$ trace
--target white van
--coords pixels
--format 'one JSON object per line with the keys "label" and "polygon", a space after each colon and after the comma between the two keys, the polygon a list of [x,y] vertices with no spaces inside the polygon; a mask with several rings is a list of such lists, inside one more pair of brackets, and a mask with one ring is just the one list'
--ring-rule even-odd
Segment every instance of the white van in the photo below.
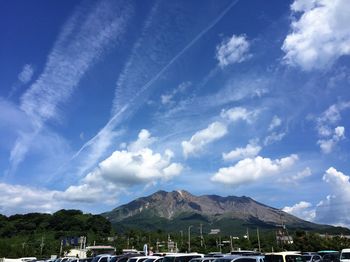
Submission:
{"label": "white van", "polygon": [[342,249],[341,253],[340,254],[340,262],[350,262],[350,249]]}

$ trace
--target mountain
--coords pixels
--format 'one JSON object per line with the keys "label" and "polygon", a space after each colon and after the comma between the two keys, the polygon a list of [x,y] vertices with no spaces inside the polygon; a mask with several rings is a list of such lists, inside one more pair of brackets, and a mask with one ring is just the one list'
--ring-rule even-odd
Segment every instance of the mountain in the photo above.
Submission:
{"label": "mountain", "polygon": [[280,227],[282,223],[290,229],[298,229],[315,231],[333,233],[350,233],[348,229],[312,223],[301,219],[275,208],[265,205],[245,196],[239,197],[233,196],[223,197],[216,195],[211,195],[195,196],[183,190],[169,192],[163,191],[159,191],[149,196],[139,198],[129,203],[116,208],[114,210],[102,214],[112,223],[117,230],[122,230],[128,228],[137,228],[145,230],[149,230],[178,231],[191,225],[200,224],[209,232],[210,228],[218,228],[222,231],[229,233],[239,233],[243,232],[248,228],[274,229]]}

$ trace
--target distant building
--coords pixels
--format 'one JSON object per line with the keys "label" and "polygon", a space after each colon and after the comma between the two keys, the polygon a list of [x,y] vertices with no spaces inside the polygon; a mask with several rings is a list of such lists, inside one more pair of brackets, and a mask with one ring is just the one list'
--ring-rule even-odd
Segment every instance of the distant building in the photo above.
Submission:
{"label": "distant building", "polygon": [[109,254],[114,255],[116,251],[116,248],[112,246],[87,246],[86,249],[87,251],[91,251],[92,255],[95,256],[101,254]]}

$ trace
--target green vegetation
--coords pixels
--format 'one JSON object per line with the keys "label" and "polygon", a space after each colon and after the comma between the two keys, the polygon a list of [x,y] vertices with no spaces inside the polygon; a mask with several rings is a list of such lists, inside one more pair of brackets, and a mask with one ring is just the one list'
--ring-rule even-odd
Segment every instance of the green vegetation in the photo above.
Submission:
{"label": "green vegetation", "polygon": [[[8,217],[0,215],[0,257],[21,257],[25,256],[48,257],[59,253],[62,239],[68,237],[75,237],[86,236],[88,243],[104,243],[107,237],[113,234],[112,228],[110,222],[100,215],[84,214],[78,210],[60,210],[53,214],[32,213],[21,215],[15,215]],[[70,247],[63,247],[64,250]]]}
{"label": "green vegetation", "polygon": [[[346,247],[350,247],[350,240],[341,237],[329,238],[322,238],[314,231],[290,229],[290,234],[294,240],[293,245],[277,245],[275,235],[275,227],[260,227],[265,225],[254,225],[253,221],[249,222],[229,219],[223,219],[209,223],[203,216],[184,214],[175,221],[171,221],[163,218],[155,217],[149,221],[145,216],[135,216],[126,223],[115,223],[113,229],[110,222],[105,218],[99,215],[85,214],[78,210],[61,210],[53,214],[46,214],[34,213],[22,215],[15,215],[8,217],[0,215],[0,257],[14,257],[35,256],[39,258],[45,258],[59,254],[61,239],[68,237],[74,237],[87,236],[87,245],[99,244],[107,244],[116,247],[119,254],[123,248],[135,248],[141,251],[145,242],[155,251],[168,251],[167,246],[168,240],[175,242],[179,251],[184,252],[188,250],[188,229],[191,224],[191,251],[204,253],[221,251],[228,253],[231,249],[230,235],[232,238],[232,247],[244,249],[258,249],[257,226],[259,226],[260,238],[260,246],[262,251],[267,252],[285,250],[316,251],[324,249],[332,249],[339,250]],[[207,234],[214,228],[220,228],[220,233],[216,235]],[[203,239],[200,238],[200,223],[203,227]],[[242,237],[249,229],[249,239]],[[67,250],[73,246],[65,246],[62,251]]]}
{"label": "green vegetation", "polygon": [[[350,246],[350,240],[345,238],[338,237],[330,238],[325,238],[316,233],[303,231],[295,231],[290,233],[294,240],[294,243],[290,245],[286,244],[282,246],[277,244],[275,230],[260,231],[260,246],[262,252],[280,251],[287,250],[310,251],[316,251],[329,249],[336,250],[340,250]],[[171,233],[163,231],[160,229],[148,232],[136,229],[126,229],[123,233],[119,233],[113,243],[109,243],[116,247],[119,252],[124,248],[135,248],[141,251],[144,244],[148,243],[153,250],[157,252],[157,241],[158,243],[158,251],[163,252],[167,252],[167,241],[170,239],[175,242],[180,252],[186,252],[188,249],[188,228],[184,228],[183,230]],[[203,253],[216,252],[222,251],[224,253],[230,252],[231,249],[230,236],[223,231],[219,234],[215,235],[203,234],[203,241],[201,246],[201,240],[199,232],[199,225],[194,225],[191,229],[191,251]],[[239,235],[239,239],[232,239],[232,247],[235,249],[258,250],[259,245],[256,230],[249,230],[249,239],[243,237],[243,235]]]}

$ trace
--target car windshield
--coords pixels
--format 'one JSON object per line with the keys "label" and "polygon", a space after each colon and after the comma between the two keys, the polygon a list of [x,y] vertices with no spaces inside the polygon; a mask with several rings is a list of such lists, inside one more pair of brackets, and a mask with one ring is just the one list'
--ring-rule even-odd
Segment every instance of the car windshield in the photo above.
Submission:
{"label": "car windshield", "polygon": [[350,259],[350,253],[346,252],[347,253],[342,253],[341,255],[341,259]]}

